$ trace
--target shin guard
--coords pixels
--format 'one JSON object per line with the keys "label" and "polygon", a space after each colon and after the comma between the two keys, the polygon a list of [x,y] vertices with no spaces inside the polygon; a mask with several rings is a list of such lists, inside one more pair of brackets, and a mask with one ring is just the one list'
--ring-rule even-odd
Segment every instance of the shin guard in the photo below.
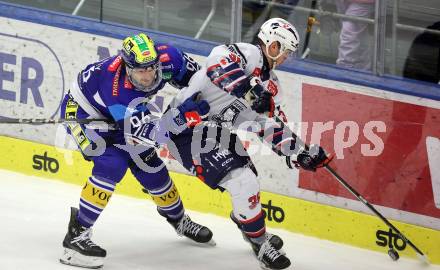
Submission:
{"label": "shin guard", "polygon": [[225,180],[220,185],[230,193],[232,201],[233,211],[234,218],[241,224],[241,230],[250,238],[257,238],[263,236],[265,232],[265,223],[260,200],[260,187],[255,175],[251,169],[247,168],[240,168],[232,171]]}

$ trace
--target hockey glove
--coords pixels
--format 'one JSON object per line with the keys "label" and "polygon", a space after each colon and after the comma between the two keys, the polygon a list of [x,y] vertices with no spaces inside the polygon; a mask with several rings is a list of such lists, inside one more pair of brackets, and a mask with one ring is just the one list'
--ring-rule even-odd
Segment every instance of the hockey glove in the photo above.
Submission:
{"label": "hockey glove", "polygon": [[209,104],[204,100],[200,100],[200,92],[197,92],[187,99],[180,105],[176,108],[169,108],[160,118],[151,114],[148,109],[141,109],[131,116],[129,120],[123,119],[121,123],[119,123],[122,127],[126,127],[125,122],[129,123],[129,130],[124,132],[128,143],[133,145],[142,144],[157,147],[155,146],[166,144],[169,139],[169,132],[177,135],[186,130],[195,126],[203,120],[210,110]]}
{"label": "hockey glove", "polygon": [[[318,145],[314,144],[315,145],[311,145],[305,149],[301,150],[297,156],[297,161],[293,162],[296,167],[300,167],[306,170],[312,171],[316,171],[317,168],[323,167],[329,163],[333,158],[332,154],[328,156],[327,155],[323,148]],[[290,161],[290,159],[287,160]]]}
{"label": "hockey glove", "polygon": [[248,89],[245,94],[244,97],[247,102],[252,105],[256,99],[257,97],[261,95],[261,93],[265,91],[265,89],[262,84],[261,80],[257,77],[251,77],[248,82]]}
{"label": "hockey glove", "polygon": [[268,117],[272,117],[274,114],[275,107],[273,97],[271,93],[267,91],[263,91],[255,100],[251,106],[252,109],[258,113],[267,113]]}
{"label": "hockey glove", "polygon": [[206,119],[208,112],[209,114],[210,107],[207,101],[200,99],[201,92],[197,92],[187,99],[180,105],[176,108],[179,110],[180,114],[177,116],[176,123],[180,122],[184,122],[189,127],[193,127],[200,123],[205,117]]}
{"label": "hockey glove", "polygon": [[274,115],[275,106],[272,94],[266,90],[264,86],[262,85],[261,80],[257,77],[252,77],[249,81],[251,88],[245,96],[246,101],[250,104],[252,109],[258,113],[267,113],[268,116],[271,117]]}

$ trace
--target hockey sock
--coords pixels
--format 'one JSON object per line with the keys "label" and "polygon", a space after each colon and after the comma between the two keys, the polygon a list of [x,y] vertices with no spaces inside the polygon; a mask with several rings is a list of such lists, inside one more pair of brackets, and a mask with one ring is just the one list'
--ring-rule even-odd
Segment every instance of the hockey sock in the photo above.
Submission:
{"label": "hockey sock", "polygon": [[184,213],[184,208],[177,189],[170,177],[162,187],[154,189],[148,189],[148,191],[154,201],[158,207],[158,210],[160,214],[172,220],[179,220],[183,217]]}
{"label": "hockey sock", "polygon": [[236,217],[237,218],[241,225],[241,229],[246,235],[249,239],[256,243],[259,243],[258,239],[262,238],[264,243],[264,235],[266,232],[266,226],[264,220],[264,215],[262,211],[258,214],[258,215],[250,219],[243,219],[240,215],[234,217]]}
{"label": "hockey sock", "polygon": [[88,179],[82,191],[79,205],[78,220],[82,226],[89,227],[93,226],[93,225],[103,210],[106,206],[115,188],[115,184],[107,182],[102,180],[99,180],[93,176]]}
{"label": "hockey sock", "polygon": [[261,211],[258,215],[252,218],[247,220],[243,219],[239,215],[238,219],[241,225],[241,229],[246,235],[250,240],[256,243],[264,242],[265,238],[265,232],[266,232],[264,216],[263,212]]}

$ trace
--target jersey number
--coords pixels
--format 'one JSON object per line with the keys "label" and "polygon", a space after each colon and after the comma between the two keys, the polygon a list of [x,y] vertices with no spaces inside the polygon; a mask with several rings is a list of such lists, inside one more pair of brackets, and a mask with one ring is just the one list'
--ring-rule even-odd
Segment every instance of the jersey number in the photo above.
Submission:
{"label": "jersey number", "polygon": [[187,70],[194,72],[200,69],[200,67],[196,61],[189,56],[185,54],[183,54],[184,59],[185,57],[186,62],[186,66]]}

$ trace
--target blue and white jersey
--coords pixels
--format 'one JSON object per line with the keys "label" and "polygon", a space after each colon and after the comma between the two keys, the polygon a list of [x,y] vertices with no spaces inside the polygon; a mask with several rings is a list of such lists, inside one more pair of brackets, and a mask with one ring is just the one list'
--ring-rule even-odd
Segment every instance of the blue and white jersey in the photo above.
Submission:
{"label": "blue and white jersey", "polygon": [[[70,92],[74,99],[90,116],[90,118],[107,119],[112,120],[118,123],[124,120],[128,105],[134,100],[138,98],[143,98],[147,100],[153,96],[164,87],[167,82],[178,89],[188,86],[189,81],[192,76],[200,67],[193,59],[178,49],[169,45],[159,43],[154,46],[158,53],[161,65],[162,73],[162,77],[160,82],[155,88],[148,92],[137,91],[131,82],[129,81],[125,66],[120,56],[114,56],[89,65],[79,73],[77,79],[72,85]],[[143,113],[149,113],[148,109],[143,108]],[[130,113],[135,114],[132,110]]]}

